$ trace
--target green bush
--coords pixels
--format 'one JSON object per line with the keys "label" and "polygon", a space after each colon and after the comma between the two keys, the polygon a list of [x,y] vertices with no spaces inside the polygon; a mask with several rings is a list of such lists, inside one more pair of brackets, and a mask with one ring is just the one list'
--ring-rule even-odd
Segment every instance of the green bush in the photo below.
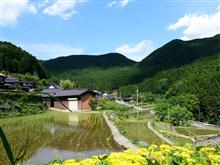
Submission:
{"label": "green bush", "polygon": [[199,109],[199,105],[200,103],[198,98],[193,94],[188,94],[189,93],[185,94],[182,94],[178,96],[174,96],[169,99],[170,104],[179,106],[187,108],[187,110],[188,110],[195,114],[198,114]]}
{"label": "green bush", "polygon": [[158,120],[163,121],[169,122],[170,123],[176,126],[180,126],[178,125],[184,126],[188,124],[190,120],[194,119],[193,118],[193,115],[191,111],[189,111],[186,107],[182,107],[178,105],[173,105],[168,102],[166,102],[164,101],[157,105],[155,109],[155,114]]}
{"label": "green bush", "polygon": [[172,125],[177,126],[184,126],[188,125],[189,121],[193,119],[193,115],[192,112],[191,112],[184,107],[176,106],[172,106],[168,111],[166,118],[166,120],[170,122]]}
{"label": "green bush", "polygon": [[31,114],[35,114],[40,113],[46,111],[46,107],[43,105],[43,101],[41,96],[39,95],[28,93],[13,93],[9,92],[11,93],[0,93],[0,118],[6,117],[17,116],[27,115]]}
{"label": "green bush", "polygon": [[162,102],[158,104],[157,105],[155,108],[155,114],[157,119],[161,121],[164,121],[168,113],[169,108],[171,105],[166,102]]}
{"label": "green bush", "polygon": [[92,99],[89,101],[89,105],[91,108],[91,110],[96,110],[97,108],[98,103],[97,99]]}

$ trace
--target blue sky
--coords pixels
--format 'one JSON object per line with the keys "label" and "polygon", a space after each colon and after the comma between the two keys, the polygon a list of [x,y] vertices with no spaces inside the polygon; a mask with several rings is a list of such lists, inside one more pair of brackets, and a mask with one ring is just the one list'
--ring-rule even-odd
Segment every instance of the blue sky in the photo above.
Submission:
{"label": "blue sky", "polygon": [[39,59],[47,59],[74,54],[101,54],[111,52],[119,52],[134,60],[140,61],[154,50],[172,39],[179,38],[186,40],[197,38],[209,37],[214,35],[220,33],[220,1],[216,0],[209,1],[201,0],[136,0],[120,0],[116,1],[112,0],[1,0],[1,38],[2,40],[11,42],[21,47],[31,53]]}

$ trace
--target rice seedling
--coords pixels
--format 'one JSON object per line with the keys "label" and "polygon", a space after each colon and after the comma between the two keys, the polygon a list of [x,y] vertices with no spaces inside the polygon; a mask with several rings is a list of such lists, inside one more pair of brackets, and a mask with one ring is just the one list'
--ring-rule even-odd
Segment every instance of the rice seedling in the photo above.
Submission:
{"label": "rice seedling", "polygon": [[[85,152],[89,150],[109,150],[118,151],[122,149],[112,138],[110,130],[106,124],[101,114],[83,113],[73,113],[51,112],[47,112],[47,113],[35,115],[18,117],[14,118],[0,119],[0,125],[5,133],[5,137],[6,136],[10,145],[14,155],[19,155],[21,149],[26,143],[26,136],[29,135],[30,142],[27,146],[27,151],[24,157],[25,161],[31,158],[38,153],[39,149],[48,147],[53,148],[57,150],[72,151],[81,152]],[[3,148],[3,144],[0,142],[0,163],[5,165],[10,164],[6,153]]]}

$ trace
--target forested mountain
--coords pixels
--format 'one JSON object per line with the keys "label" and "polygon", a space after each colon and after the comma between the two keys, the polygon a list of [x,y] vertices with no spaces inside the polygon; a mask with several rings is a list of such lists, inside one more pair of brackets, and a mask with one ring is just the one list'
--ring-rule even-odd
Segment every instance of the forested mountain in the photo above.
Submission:
{"label": "forested mountain", "polygon": [[220,53],[220,35],[216,35],[216,36],[209,38],[190,40],[192,41],[184,41],[177,39],[170,42],[158,49],[153,52],[139,63],[138,66],[142,72],[140,76],[139,74],[139,79],[149,77],[154,75],[154,74],[167,69],[179,67],[183,65],[188,64],[192,62],[197,59],[208,56],[212,56],[217,54]]}
{"label": "forested mountain", "polygon": [[44,62],[45,67],[49,69],[52,73],[56,73],[53,78],[56,80],[63,79],[71,79],[76,81],[76,83],[82,87],[86,87],[98,89],[103,91],[107,90],[111,90],[126,85],[139,83],[143,81],[144,79],[149,78],[162,71],[173,68],[177,68],[184,65],[189,64],[197,59],[202,58],[208,56],[212,56],[220,53],[220,34],[210,38],[191,40],[192,41],[173,40],[153,52],[143,60],[141,62],[134,64],[136,63],[117,53],[113,53],[100,56],[76,56],[62,57]]}
{"label": "forested mountain", "polygon": [[46,76],[46,72],[45,70],[38,61],[37,59],[27,52],[16,46],[11,43],[7,42],[0,42],[0,71],[4,70],[13,73],[17,73],[26,74],[24,73],[36,74],[41,78],[45,78]]}
{"label": "forested mountain", "polygon": [[60,57],[46,61],[43,62],[43,64],[47,70],[48,69],[51,73],[58,73],[71,70],[82,69],[95,68],[99,68],[106,69],[114,67],[121,67],[130,66],[136,63],[136,62],[131,60],[127,58],[121,54],[117,53],[107,53],[109,54],[99,55],[73,55],[64,57]]}

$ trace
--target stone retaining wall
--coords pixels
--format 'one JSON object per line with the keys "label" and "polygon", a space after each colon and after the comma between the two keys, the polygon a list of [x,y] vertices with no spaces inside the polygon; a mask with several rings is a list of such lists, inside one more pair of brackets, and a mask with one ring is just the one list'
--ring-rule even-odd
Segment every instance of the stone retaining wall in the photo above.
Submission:
{"label": "stone retaining wall", "polygon": [[137,150],[138,148],[138,147],[129,141],[126,137],[121,134],[120,133],[116,126],[114,125],[112,121],[109,120],[106,114],[107,113],[103,113],[104,119],[105,117],[106,122],[110,129],[112,133],[113,137],[113,138],[119,145],[123,146],[128,149]]}

